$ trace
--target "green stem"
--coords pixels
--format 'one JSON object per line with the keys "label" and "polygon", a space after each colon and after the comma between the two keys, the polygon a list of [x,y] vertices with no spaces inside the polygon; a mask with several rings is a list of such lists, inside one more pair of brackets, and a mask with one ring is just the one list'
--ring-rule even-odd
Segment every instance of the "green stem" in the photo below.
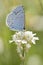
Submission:
{"label": "green stem", "polygon": [[23,44],[23,48],[22,55],[21,64],[19,65],[24,65],[25,57],[24,53],[25,53],[24,45]]}

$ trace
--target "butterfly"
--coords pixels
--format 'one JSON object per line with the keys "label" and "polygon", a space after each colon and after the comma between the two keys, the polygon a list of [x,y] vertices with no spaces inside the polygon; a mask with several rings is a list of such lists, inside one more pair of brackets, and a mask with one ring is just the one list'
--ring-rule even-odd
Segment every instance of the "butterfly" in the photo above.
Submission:
{"label": "butterfly", "polygon": [[25,29],[25,20],[24,7],[21,5],[20,5],[15,8],[7,15],[6,20],[6,24],[9,28],[10,30],[15,31],[16,30],[17,31],[21,31]]}

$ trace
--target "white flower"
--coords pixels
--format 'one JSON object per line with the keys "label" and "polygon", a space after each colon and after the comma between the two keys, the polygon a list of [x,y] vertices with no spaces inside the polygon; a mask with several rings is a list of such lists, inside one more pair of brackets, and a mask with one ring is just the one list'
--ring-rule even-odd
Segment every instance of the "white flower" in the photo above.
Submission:
{"label": "white flower", "polygon": [[27,44],[26,47],[27,48],[29,49],[31,46],[30,44]]}
{"label": "white flower", "polygon": [[34,35],[32,31],[18,31],[20,32],[16,32],[12,37],[12,40],[10,40],[10,43],[15,42],[15,43],[17,46],[17,51],[22,58],[23,56],[22,57],[23,50],[24,52],[29,51],[27,50],[31,47],[31,43],[35,44],[35,41],[40,39],[37,37],[35,37],[36,33]]}
{"label": "white flower", "polygon": [[30,48],[31,48],[31,44],[27,43],[29,44],[26,44],[26,48],[25,49],[27,53]]}
{"label": "white flower", "polygon": [[13,41],[16,41],[17,40],[16,35],[13,35],[12,38]]}
{"label": "white flower", "polygon": [[32,41],[33,44],[36,44],[35,41],[40,39],[37,37],[33,37],[31,41]]}
{"label": "white flower", "polygon": [[27,41],[26,40],[22,40],[22,44],[27,44]]}
{"label": "white flower", "polygon": [[29,39],[28,40],[32,38],[33,36],[32,32],[30,31],[26,31],[25,33],[25,37]]}
{"label": "white flower", "polygon": [[30,31],[26,31],[25,34],[25,36],[28,42],[29,41],[31,43],[35,44],[35,41],[40,39],[37,37],[33,37],[37,34],[36,33],[34,34]]}

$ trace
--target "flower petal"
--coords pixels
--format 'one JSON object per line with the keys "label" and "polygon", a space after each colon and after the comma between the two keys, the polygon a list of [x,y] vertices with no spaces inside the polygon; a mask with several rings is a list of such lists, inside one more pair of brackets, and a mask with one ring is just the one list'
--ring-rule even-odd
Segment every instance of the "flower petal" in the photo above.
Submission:
{"label": "flower petal", "polygon": [[12,43],[13,41],[14,40],[9,40],[9,43]]}
{"label": "flower petal", "polygon": [[35,41],[36,40],[31,40],[33,44],[36,44]]}
{"label": "flower petal", "polygon": [[33,37],[34,40],[39,40],[39,38],[37,37]]}

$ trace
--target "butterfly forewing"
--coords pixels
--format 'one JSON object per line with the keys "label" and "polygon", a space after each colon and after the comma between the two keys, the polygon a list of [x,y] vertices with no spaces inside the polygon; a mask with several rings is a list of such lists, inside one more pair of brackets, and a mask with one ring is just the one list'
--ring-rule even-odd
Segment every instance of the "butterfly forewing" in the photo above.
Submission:
{"label": "butterfly forewing", "polygon": [[9,28],[14,31],[15,30],[25,30],[23,29],[24,27],[24,10],[23,6],[19,6],[15,8],[15,10],[14,8],[10,14],[8,14],[6,22]]}

